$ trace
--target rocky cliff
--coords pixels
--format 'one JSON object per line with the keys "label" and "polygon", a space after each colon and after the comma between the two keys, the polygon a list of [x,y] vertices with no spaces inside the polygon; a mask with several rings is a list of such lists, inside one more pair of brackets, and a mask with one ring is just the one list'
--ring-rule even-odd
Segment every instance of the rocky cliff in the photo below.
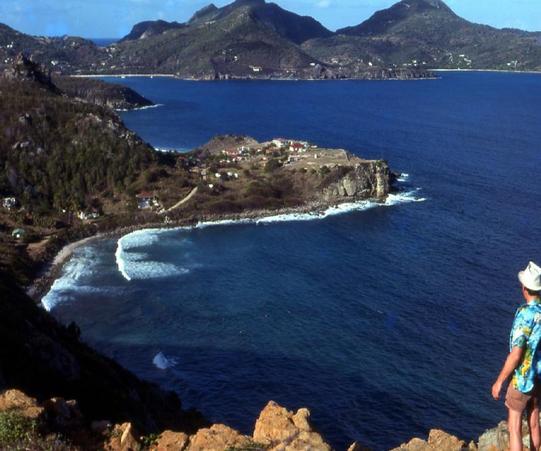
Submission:
{"label": "rocky cliff", "polygon": [[303,450],[332,451],[330,447],[319,433],[314,430],[310,422],[310,412],[306,409],[300,409],[295,413],[271,402],[264,408],[256,422],[253,435],[245,435],[223,424],[215,424],[209,427],[203,427],[192,433],[169,429],[157,434],[144,435],[139,427],[128,421],[114,424],[105,416],[100,420],[89,421],[83,414],[77,401],[56,397],[40,402],[18,390],[7,390],[0,393],[0,448],[5,449],[24,449],[85,450],[102,449],[110,451],[133,451],[145,449],[157,451],[212,451],[239,450],[299,451]]}
{"label": "rocky cliff", "polygon": [[[304,407],[293,413],[271,401],[261,412],[256,422],[252,435],[245,435],[223,424],[216,424],[201,428],[195,432],[182,432],[170,428],[155,434],[145,435],[136,425],[129,421],[114,424],[106,415],[100,420],[90,421],[83,413],[77,401],[55,397],[40,402],[18,390],[7,390],[0,393],[0,448],[5,449],[21,449],[67,451],[102,449],[110,451],[133,451],[137,450],[172,451],[331,451],[331,447],[315,429],[310,420],[310,411]],[[467,442],[440,430],[430,430],[427,439],[415,438],[391,451],[507,451],[509,446],[507,424],[503,422],[497,427],[486,432],[475,442]],[[370,451],[357,442],[352,444],[347,451]],[[524,444],[529,443],[526,423],[524,423]]]}
{"label": "rocky cliff", "polygon": [[331,182],[323,188],[323,195],[326,201],[337,201],[345,199],[384,199],[389,194],[391,187],[391,180],[389,167],[385,161],[371,161],[369,162],[360,162],[356,164],[343,174],[344,170],[338,170],[335,177],[339,179],[335,182]]}

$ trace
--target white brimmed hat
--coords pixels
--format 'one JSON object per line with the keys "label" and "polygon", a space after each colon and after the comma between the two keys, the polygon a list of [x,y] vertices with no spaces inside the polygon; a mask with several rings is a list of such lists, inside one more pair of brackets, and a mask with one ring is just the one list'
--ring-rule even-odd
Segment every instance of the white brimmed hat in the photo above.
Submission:
{"label": "white brimmed hat", "polygon": [[518,277],[523,286],[527,288],[532,291],[541,291],[541,269],[538,265],[531,261],[526,268],[526,269],[518,273]]}

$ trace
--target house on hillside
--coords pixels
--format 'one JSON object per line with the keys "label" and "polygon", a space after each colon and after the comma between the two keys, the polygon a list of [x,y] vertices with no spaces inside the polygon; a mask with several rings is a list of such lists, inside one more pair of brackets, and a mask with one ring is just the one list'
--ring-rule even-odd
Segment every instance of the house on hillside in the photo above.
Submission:
{"label": "house on hillside", "polygon": [[290,152],[305,152],[307,148],[307,143],[298,142],[295,142],[291,143],[289,148]]}
{"label": "house on hillside", "polygon": [[222,154],[232,158],[237,157],[240,153],[238,149],[226,149],[222,151]]}
{"label": "house on hillside", "polygon": [[143,192],[136,195],[137,203],[138,207],[140,210],[151,209],[155,207],[159,207],[160,205],[156,197],[153,193],[145,192]]}
{"label": "house on hillside", "polygon": [[287,141],[286,140],[281,138],[277,138],[272,140],[272,144],[279,149],[280,149],[286,146],[287,145]]}
{"label": "house on hillside", "polygon": [[82,221],[86,221],[91,220],[98,219],[100,216],[99,212],[95,209],[94,209],[90,211],[80,211],[77,213],[77,217]]}
{"label": "house on hillside", "polygon": [[11,210],[17,206],[17,201],[15,197],[6,197],[2,199],[2,207],[8,210]]}
{"label": "house on hillside", "polygon": [[26,235],[26,231],[24,229],[20,228],[17,228],[13,230],[11,235],[14,239],[19,240],[20,240],[24,239]]}

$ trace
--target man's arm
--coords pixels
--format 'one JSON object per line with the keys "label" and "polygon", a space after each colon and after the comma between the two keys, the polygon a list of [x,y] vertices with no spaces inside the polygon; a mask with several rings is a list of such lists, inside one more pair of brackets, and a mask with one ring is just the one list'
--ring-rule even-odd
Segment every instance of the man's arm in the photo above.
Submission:
{"label": "man's arm", "polygon": [[520,347],[514,347],[509,354],[501,371],[496,381],[492,387],[492,395],[495,400],[498,400],[499,398],[503,383],[509,378],[522,361],[523,356],[524,352],[524,348]]}

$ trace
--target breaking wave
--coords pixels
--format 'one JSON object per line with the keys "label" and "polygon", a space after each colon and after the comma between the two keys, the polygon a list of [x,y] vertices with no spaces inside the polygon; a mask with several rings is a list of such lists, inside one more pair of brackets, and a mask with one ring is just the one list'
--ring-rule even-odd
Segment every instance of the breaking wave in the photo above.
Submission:
{"label": "breaking wave", "polygon": [[124,236],[118,240],[115,255],[116,263],[119,270],[122,275],[127,281],[164,278],[182,275],[188,273],[188,269],[179,267],[171,263],[158,262],[150,259],[148,254],[141,251],[142,248],[150,246],[160,241],[159,234],[165,231],[162,229],[147,229],[145,230],[136,231]]}
{"label": "breaking wave", "polygon": [[84,284],[84,279],[92,274],[90,262],[94,260],[95,256],[92,248],[84,247],[77,250],[76,258],[71,258],[66,264],[63,269],[63,275],[54,281],[51,288],[47,294],[42,298],[41,303],[45,310],[50,311],[54,309],[60,303],[71,299],[71,295],[77,293],[99,293],[103,291],[99,288],[89,286]]}
{"label": "breaking wave", "polygon": [[414,190],[389,194],[385,202],[377,202],[368,200],[346,203],[330,207],[323,211],[318,212],[300,213],[289,213],[277,215],[256,219],[225,220],[209,222],[200,222],[195,226],[199,229],[214,226],[219,226],[239,224],[266,224],[280,222],[284,222],[307,221],[326,218],[358,211],[362,211],[379,207],[387,207],[402,204],[426,201],[426,198],[417,196],[420,191],[420,187]]}
{"label": "breaking wave", "polygon": [[389,195],[384,203],[367,200],[341,204],[336,206],[332,206],[321,212],[309,213],[297,213],[278,215],[259,219],[254,222],[257,224],[263,224],[290,221],[307,221],[317,219],[324,219],[330,217],[358,211],[364,211],[372,208],[393,206],[400,204],[416,202],[422,202],[427,199],[416,197],[419,189],[401,193],[395,193]]}
{"label": "breaking wave", "polygon": [[140,111],[150,109],[152,109],[164,106],[163,104],[153,104],[155,105],[150,105],[146,106],[133,108],[129,109],[116,109],[116,111],[121,112]]}
{"label": "breaking wave", "polygon": [[154,366],[161,370],[165,370],[175,366],[178,363],[176,358],[168,357],[166,355],[161,352],[160,352],[154,356],[153,361]]}
{"label": "breaking wave", "polygon": [[399,177],[395,180],[398,182],[403,183],[408,181],[410,176],[408,173],[401,173]]}
{"label": "breaking wave", "polygon": [[[147,254],[137,250],[156,244],[160,239],[159,235],[172,229],[146,229],[136,231],[124,236],[118,240],[115,256],[118,270],[127,281],[142,279],[164,278],[185,274],[190,271],[185,268],[180,268],[173,264],[158,262],[149,259]],[[423,202],[425,198],[416,196],[421,189],[390,194],[385,202],[365,201],[346,203],[331,207],[321,212],[282,214],[256,219],[221,220],[217,221],[199,222],[195,227],[180,227],[175,230],[203,229],[208,227],[244,224],[252,224],[261,225],[282,222],[306,221],[326,218],[358,211],[362,211],[379,207],[388,207],[406,203]]]}

